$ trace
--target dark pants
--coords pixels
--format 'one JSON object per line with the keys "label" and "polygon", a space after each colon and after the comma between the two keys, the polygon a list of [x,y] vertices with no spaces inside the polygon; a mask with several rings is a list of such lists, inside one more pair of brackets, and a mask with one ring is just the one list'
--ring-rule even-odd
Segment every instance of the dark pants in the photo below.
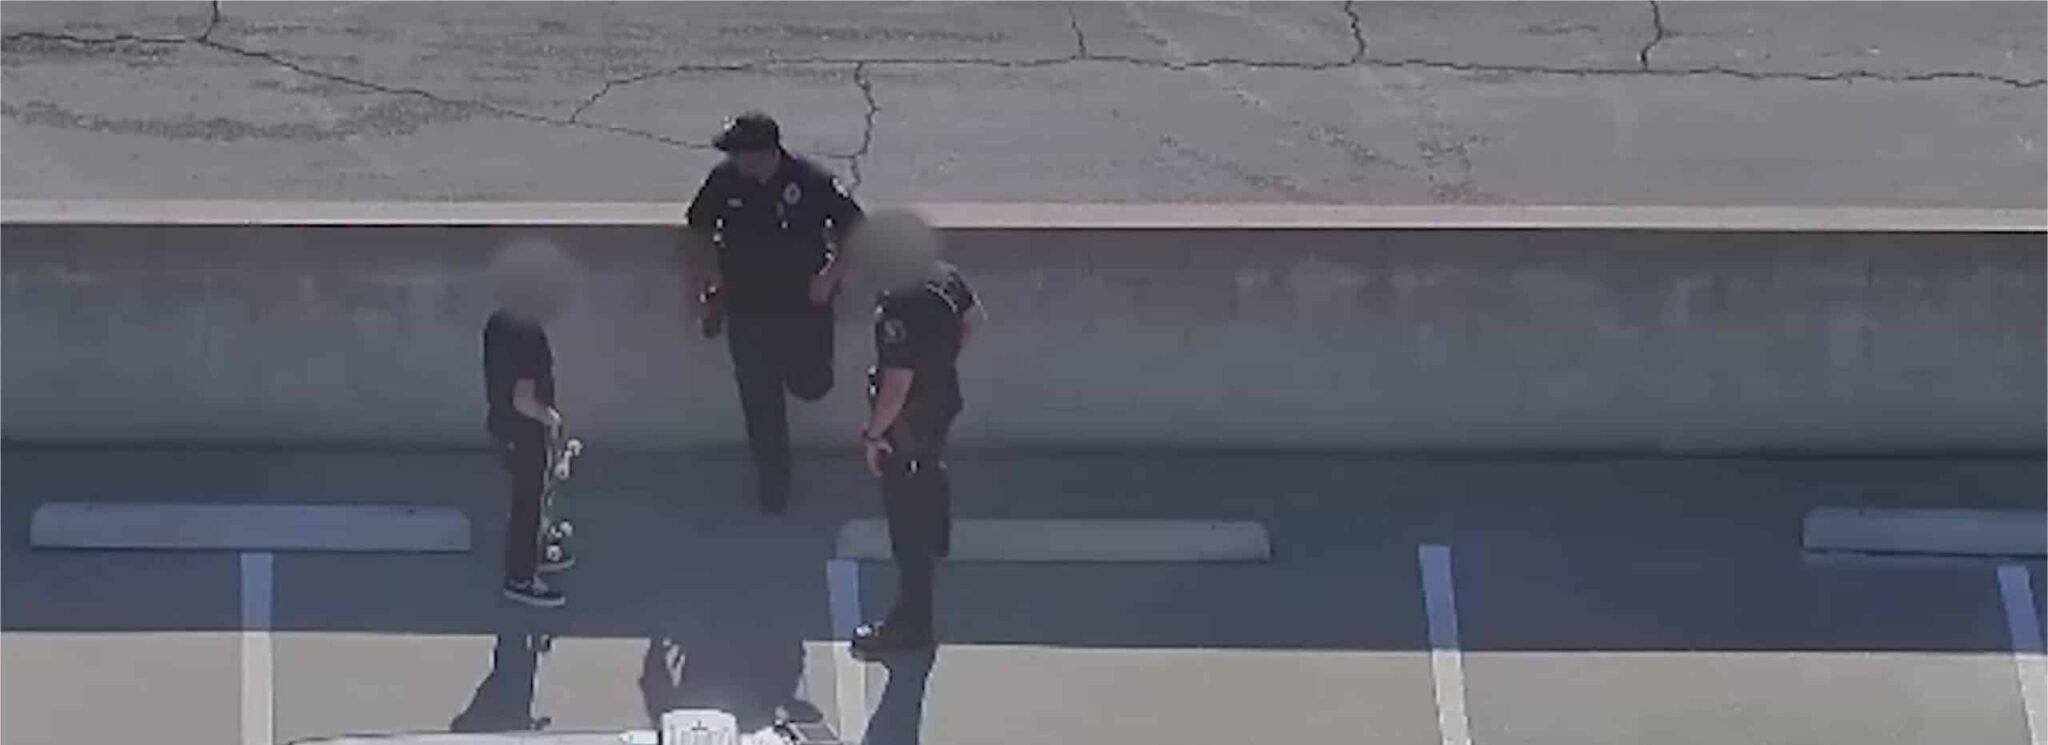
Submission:
{"label": "dark pants", "polygon": [[882,459],[881,489],[895,558],[899,572],[899,586],[895,604],[884,626],[912,636],[929,636],[933,630],[933,606],[935,562],[949,554],[952,520],[949,477],[944,454],[953,413],[924,414],[909,411],[888,434],[895,451]]}
{"label": "dark pants", "polygon": [[809,310],[770,314],[758,313],[734,314],[729,318],[727,334],[740,394],[748,440],[759,479],[760,497],[765,508],[780,509],[786,500],[790,485],[790,440],[784,392],[810,402],[823,398],[833,387],[833,317],[829,305]]}
{"label": "dark pants", "polygon": [[511,477],[511,503],[506,536],[505,576],[508,581],[521,581],[534,578],[537,573],[540,544],[541,507],[547,464],[545,431],[537,424],[529,428],[522,426],[496,436],[502,464]]}

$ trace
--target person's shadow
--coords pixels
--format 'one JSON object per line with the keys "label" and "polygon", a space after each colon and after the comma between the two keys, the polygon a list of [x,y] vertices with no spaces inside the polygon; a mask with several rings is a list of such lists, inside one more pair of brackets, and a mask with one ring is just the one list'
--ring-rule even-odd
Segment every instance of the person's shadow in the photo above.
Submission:
{"label": "person's shadow", "polygon": [[920,732],[928,679],[936,658],[935,649],[920,652],[888,655],[880,659],[889,672],[886,688],[870,717],[862,745],[920,745]]}
{"label": "person's shadow", "polygon": [[800,641],[777,642],[762,640],[749,641],[744,633],[687,641],[664,635],[650,639],[639,681],[649,722],[658,725],[663,713],[678,709],[716,709],[732,714],[742,732],[753,732],[784,721],[816,721],[822,718],[815,706],[796,698],[796,683],[802,675],[803,649]]}
{"label": "person's shadow", "polygon": [[470,703],[450,724],[450,731],[458,733],[482,733],[535,731],[545,728],[551,722],[545,717],[536,717],[532,711],[539,655],[546,651],[552,639],[547,635],[530,631],[499,632],[494,646],[492,671],[479,683]]}

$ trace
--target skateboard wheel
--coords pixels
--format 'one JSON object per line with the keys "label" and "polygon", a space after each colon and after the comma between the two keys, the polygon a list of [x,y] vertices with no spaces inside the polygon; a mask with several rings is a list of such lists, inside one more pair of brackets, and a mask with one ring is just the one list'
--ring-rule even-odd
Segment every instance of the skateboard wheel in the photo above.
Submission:
{"label": "skateboard wheel", "polygon": [[555,526],[555,532],[559,538],[566,539],[572,536],[573,532],[573,525],[566,521],[558,521]]}
{"label": "skateboard wheel", "polygon": [[547,545],[544,552],[546,560],[552,562],[561,560],[563,552],[562,546],[556,545]]}

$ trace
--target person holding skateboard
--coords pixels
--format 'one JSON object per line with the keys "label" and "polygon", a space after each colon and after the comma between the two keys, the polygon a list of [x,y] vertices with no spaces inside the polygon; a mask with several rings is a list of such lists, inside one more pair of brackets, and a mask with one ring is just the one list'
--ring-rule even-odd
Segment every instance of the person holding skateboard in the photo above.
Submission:
{"label": "person holding skateboard", "polygon": [[[864,260],[887,286],[877,300],[874,328],[877,362],[869,373],[870,415],[860,434],[870,472],[879,480],[899,579],[896,602],[883,623],[864,624],[855,631],[854,649],[864,654],[929,648],[934,642],[933,602],[935,563],[950,552],[951,525],[950,486],[945,456],[950,426],[964,406],[955,365],[980,311],[978,300],[956,267],[938,260],[936,245],[927,250],[914,246],[863,247]],[[893,221],[893,214],[876,221]]]}
{"label": "person holding skateboard", "polygon": [[749,445],[756,468],[759,505],[766,514],[784,512],[791,485],[790,443],[785,395],[816,402],[833,386],[833,301],[846,259],[838,239],[862,219],[862,210],[827,169],[782,148],[778,124],[766,114],[750,111],[732,120],[714,142],[729,158],[711,171],[689,206],[683,240],[690,287],[697,300],[694,306],[704,336],[727,336],[736,374]]}
{"label": "person holding skateboard", "polygon": [[575,562],[565,547],[543,562],[541,542],[542,501],[551,465],[549,447],[562,433],[563,418],[557,407],[553,352],[544,326],[562,312],[573,292],[573,263],[558,247],[542,239],[529,237],[513,240],[494,257],[489,276],[500,306],[486,321],[483,337],[484,376],[488,410],[487,425],[511,482],[511,501],[506,536],[503,594],[511,600],[539,607],[565,606],[567,598],[540,578],[542,573],[564,570]]}

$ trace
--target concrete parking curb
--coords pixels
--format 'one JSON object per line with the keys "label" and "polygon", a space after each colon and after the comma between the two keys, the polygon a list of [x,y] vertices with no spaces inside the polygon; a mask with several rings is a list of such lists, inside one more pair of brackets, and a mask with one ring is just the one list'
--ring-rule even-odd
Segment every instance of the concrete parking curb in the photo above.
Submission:
{"label": "concrete parking curb", "polygon": [[[1216,522],[1181,520],[961,520],[954,525],[950,562],[1263,562],[1271,559],[1271,542],[1263,525],[1251,522]],[[842,559],[884,561],[892,559],[887,524],[880,519],[848,521],[838,534],[837,555]]]}
{"label": "concrete parking curb", "polygon": [[2007,510],[1820,508],[1809,513],[1804,522],[1804,543],[1807,551],[1824,553],[2006,557],[2040,557],[2048,553],[2048,517],[2037,511]]}
{"label": "concrete parking curb", "polygon": [[109,503],[49,503],[37,508],[30,523],[31,546],[41,549],[362,552],[467,552],[470,547],[470,521],[457,509],[425,507],[349,505],[233,505]]}

